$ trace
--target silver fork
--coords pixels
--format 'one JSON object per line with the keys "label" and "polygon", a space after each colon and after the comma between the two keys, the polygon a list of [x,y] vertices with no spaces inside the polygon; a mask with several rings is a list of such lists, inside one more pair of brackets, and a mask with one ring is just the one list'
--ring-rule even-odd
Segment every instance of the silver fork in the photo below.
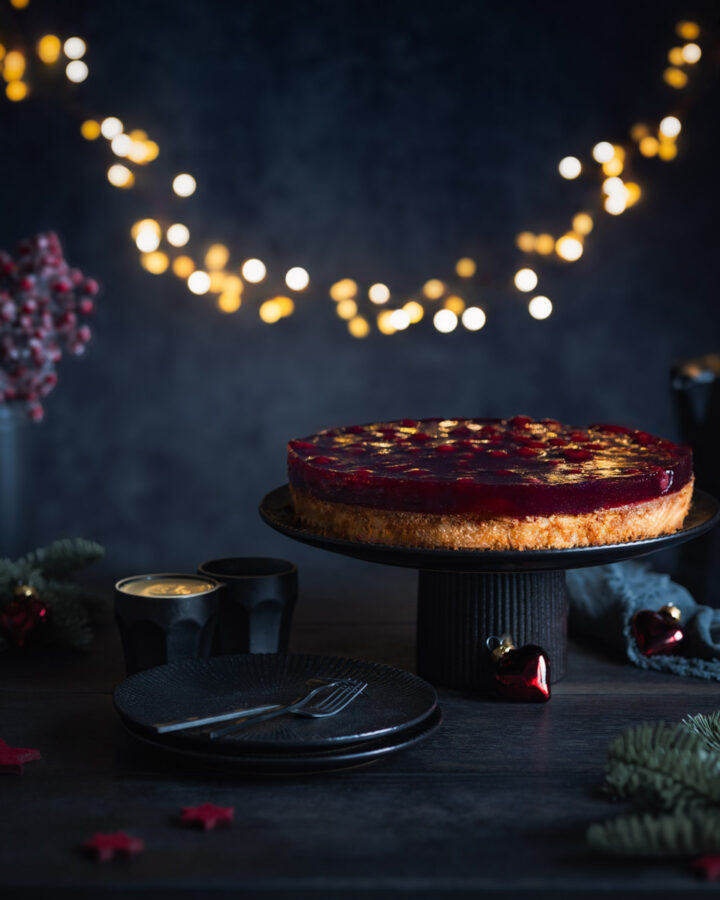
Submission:
{"label": "silver fork", "polygon": [[332,687],[344,684],[359,684],[352,679],[338,679],[330,681],[317,678],[307,680],[308,691],[288,703],[275,703],[265,704],[255,707],[246,707],[218,713],[188,717],[182,719],[155,723],[152,726],[156,733],[161,734],[196,729],[201,732],[211,730],[200,726],[214,725],[223,722],[234,721],[270,711],[282,709],[309,698],[314,686]]}
{"label": "silver fork", "polygon": [[312,691],[299,701],[274,710],[247,718],[240,722],[236,722],[229,726],[208,732],[210,739],[231,735],[247,727],[282,716],[289,714],[295,714],[312,718],[319,718],[332,716],[338,713],[352,702],[367,687],[367,683],[347,681],[339,684],[323,685]]}

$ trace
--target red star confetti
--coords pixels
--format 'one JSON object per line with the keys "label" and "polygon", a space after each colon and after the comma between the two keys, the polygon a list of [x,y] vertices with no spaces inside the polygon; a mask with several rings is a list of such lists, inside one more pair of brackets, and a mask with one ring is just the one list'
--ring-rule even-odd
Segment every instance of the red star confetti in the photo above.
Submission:
{"label": "red star confetti", "polygon": [[224,807],[216,806],[210,803],[206,803],[196,807],[187,807],[182,809],[180,819],[183,824],[197,826],[206,831],[214,829],[219,823],[228,827],[234,819],[234,807]]}
{"label": "red star confetti", "polygon": [[124,833],[120,832],[111,834],[95,833],[92,838],[83,843],[83,849],[96,857],[99,861],[104,862],[111,860],[117,855],[128,856],[140,853],[144,850],[144,844],[142,840]]}
{"label": "red star confetti", "polygon": [[720,880],[720,855],[707,855],[694,860],[691,864],[694,872],[707,881],[715,881]]}
{"label": "red star confetti", "polygon": [[0,773],[9,773],[22,774],[23,770],[23,764],[41,758],[39,750],[32,748],[10,747],[4,740],[0,739]]}

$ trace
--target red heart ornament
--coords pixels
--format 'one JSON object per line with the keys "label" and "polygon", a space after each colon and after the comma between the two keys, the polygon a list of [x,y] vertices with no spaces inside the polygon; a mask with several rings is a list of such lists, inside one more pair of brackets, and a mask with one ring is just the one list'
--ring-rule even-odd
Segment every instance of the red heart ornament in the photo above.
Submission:
{"label": "red heart ornament", "polygon": [[28,599],[16,599],[7,604],[0,612],[0,627],[18,648],[22,648],[31,634],[43,623],[47,620],[48,610],[46,606],[41,600],[32,597]]}
{"label": "red heart ornament", "polygon": [[677,618],[664,609],[659,611],[641,610],[632,617],[631,624],[631,630],[639,650],[645,656],[674,653],[684,636],[683,629],[679,626]]}
{"label": "red heart ornament", "polygon": [[547,654],[540,646],[529,644],[521,647],[506,649],[495,662],[494,684],[497,695],[505,699],[533,702],[547,702],[551,697],[549,681],[550,675],[550,664]]}

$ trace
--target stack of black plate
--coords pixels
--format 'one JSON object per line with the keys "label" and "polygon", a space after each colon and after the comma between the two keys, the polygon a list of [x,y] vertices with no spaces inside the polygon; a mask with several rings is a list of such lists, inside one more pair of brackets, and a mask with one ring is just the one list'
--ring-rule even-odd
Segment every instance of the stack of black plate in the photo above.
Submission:
{"label": "stack of black plate", "polygon": [[[434,731],[442,720],[434,687],[405,671],[367,661],[308,655],[278,654],[244,654],[185,661],[151,669],[129,677],[117,687],[113,700],[125,726],[133,736],[154,748],[215,767],[251,771],[292,772],[336,769],[366,764],[417,743]],[[336,716],[312,719],[288,714],[244,729],[234,735],[212,740],[201,730],[156,734],[154,723],[276,703],[288,703],[308,692],[314,679],[330,681],[347,678],[367,683],[366,690]]]}

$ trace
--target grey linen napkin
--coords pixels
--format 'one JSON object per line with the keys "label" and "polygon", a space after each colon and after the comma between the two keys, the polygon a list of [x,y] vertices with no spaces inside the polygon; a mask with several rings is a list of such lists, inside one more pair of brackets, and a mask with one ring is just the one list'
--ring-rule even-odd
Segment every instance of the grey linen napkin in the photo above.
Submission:
{"label": "grey linen napkin", "polygon": [[[697,604],[688,591],[672,581],[668,575],[654,572],[645,563],[625,562],[567,572],[567,580],[570,608],[570,628],[579,634],[602,641],[623,653],[633,663],[643,668],[708,679],[720,680],[720,610]],[[630,629],[630,621],[633,614],[642,609],[657,610],[669,602],[681,609],[684,638],[676,655],[643,656],[638,650]]]}

